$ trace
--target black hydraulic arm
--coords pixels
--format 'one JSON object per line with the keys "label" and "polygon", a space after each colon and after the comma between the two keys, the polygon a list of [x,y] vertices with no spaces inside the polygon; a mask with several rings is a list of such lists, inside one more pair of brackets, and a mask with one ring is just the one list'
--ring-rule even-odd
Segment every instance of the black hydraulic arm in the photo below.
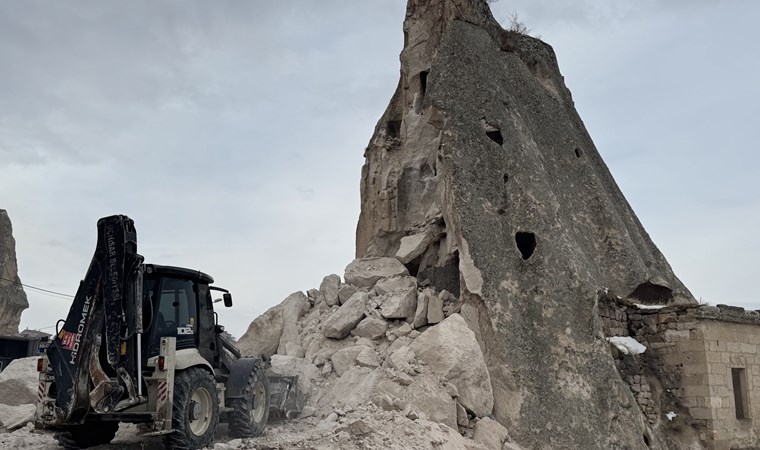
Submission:
{"label": "black hydraulic arm", "polygon": [[[57,388],[56,411],[60,423],[82,421],[90,407],[89,393],[93,386],[90,376],[92,363],[98,363],[98,342],[103,346],[110,372],[114,373],[129,364],[120,352],[121,343],[142,330],[142,300],[141,271],[143,259],[137,252],[136,233],[133,221],[126,216],[117,215],[103,218],[98,221],[98,238],[95,252],[87,272],[78,289],[65,322],[47,350],[49,363],[53,370]],[[118,390],[113,400],[117,401],[123,390]]]}

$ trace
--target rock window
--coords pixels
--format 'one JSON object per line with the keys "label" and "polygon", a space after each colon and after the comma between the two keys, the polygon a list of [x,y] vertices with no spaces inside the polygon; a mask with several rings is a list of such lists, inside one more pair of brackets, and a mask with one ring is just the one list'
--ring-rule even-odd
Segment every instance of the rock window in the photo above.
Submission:
{"label": "rock window", "polygon": [[580,158],[583,154],[582,150],[580,148],[576,148],[575,151],[574,151],[577,158]]}
{"label": "rock window", "polygon": [[749,419],[750,417],[749,413],[748,394],[746,376],[746,370],[743,368],[732,368],[731,370],[733,391],[734,395],[735,409],[736,419]]}
{"label": "rock window", "polygon": [[504,140],[499,128],[488,122],[487,122],[485,118],[481,118],[481,123],[488,138],[489,138],[500,146],[504,145],[503,144]]}
{"label": "rock window", "polygon": [[536,238],[534,233],[528,232],[517,232],[515,236],[516,243],[519,250],[524,260],[528,260],[532,255],[536,247]]}

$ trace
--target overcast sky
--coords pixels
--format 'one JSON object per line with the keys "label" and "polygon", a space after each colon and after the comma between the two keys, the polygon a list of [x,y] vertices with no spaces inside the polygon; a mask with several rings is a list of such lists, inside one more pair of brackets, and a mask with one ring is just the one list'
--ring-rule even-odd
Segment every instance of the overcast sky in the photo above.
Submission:
{"label": "overcast sky", "polygon": [[[22,282],[73,295],[93,255],[98,217],[117,213],[129,215],[137,222],[139,251],[149,262],[187,266],[205,271],[234,293],[235,308],[220,311],[220,321],[238,337],[255,317],[294,291],[318,287],[323,275],[342,272],[353,257],[363,151],[397,84],[405,4],[403,0],[237,1],[24,1],[0,1],[0,208],[7,209],[14,226]],[[760,117],[760,1],[632,0],[502,0],[492,5],[495,17],[504,23],[512,11],[554,48],[577,107],[605,161],[648,232],[694,295],[713,304],[726,303],[760,309],[760,296],[754,286],[760,265],[760,169],[756,131]],[[46,328],[67,314],[69,301],[27,290],[31,307],[22,315],[22,327]]]}

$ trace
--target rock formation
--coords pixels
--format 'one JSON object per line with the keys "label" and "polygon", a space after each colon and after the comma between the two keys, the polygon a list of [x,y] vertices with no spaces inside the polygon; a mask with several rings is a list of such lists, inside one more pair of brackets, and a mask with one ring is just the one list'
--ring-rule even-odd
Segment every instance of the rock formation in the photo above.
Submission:
{"label": "rock formation", "polygon": [[22,311],[29,306],[26,296],[17,273],[17,264],[15,250],[15,241],[12,235],[12,227],[7,211],[0,209],[0,335],[18,333],[19,324]]}
{"label": "rock formation", "polygon": [[418,280],[427,280],[437,293],[446,290],[463,301],[462,312],[484,351],[494,395],[493,414],[517,442],[528,448],[644,448],[658,445],[614,366],[596,314],[599,292],[612,293],[639,303],[659,304],[695,302],[645,231],[604,164],[575,109],[551,47],[538,39],[502,29],[492,16],[485,0],[408,0],[399,84],[367,147],[361,181],[361,209],[356,238],[356,257],[397,257]]}

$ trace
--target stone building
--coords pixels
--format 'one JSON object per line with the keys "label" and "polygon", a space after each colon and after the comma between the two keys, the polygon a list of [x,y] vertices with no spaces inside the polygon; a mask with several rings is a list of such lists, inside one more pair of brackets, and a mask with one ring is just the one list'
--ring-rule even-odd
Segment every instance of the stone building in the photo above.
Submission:
{"label": "stone building", "polygon": [[612,346],[622,378],[627,381],[639,405],[652,427],[667,427],[675,429],[693,428],[702,444],[708,448],[718,450],[759,448],[760,444],[760,343],[760,312],[731,306],[675,305],[664,307],[637,305],[614,299],[606,299],[599,302],[599,313],[606,336],[629,336],[648,348],[643,354],[630,358],[614,345]]}

